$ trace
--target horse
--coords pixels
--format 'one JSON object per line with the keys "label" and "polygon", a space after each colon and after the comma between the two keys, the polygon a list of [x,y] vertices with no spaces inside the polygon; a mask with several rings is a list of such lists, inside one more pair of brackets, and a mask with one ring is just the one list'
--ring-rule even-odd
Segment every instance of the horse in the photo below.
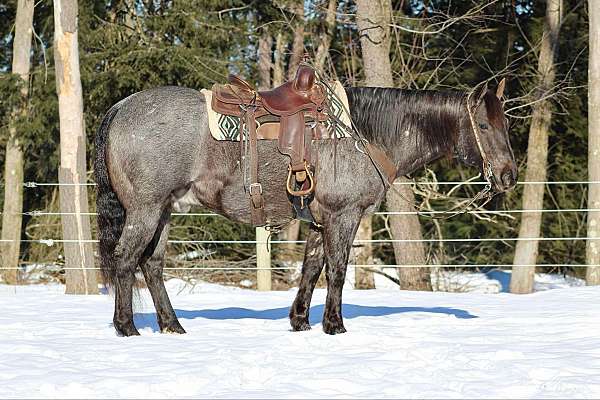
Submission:
{"label": "horse", "polygon": [[[141,269],[156,309],[159,328],[164,333],[185,333],[170,302],[162,277],[171,211],[188,211],[192,205],[199,205],[237,222],[251,222],[251,211],[243,180],[243,166],[240,160],[239,143],[215,140],[209,132],[207,106],[204,96],[195,89],[170,86],[151,89],[136,93],[113,105],[104,116],[95,137],[94,171],[96,180],[100,267],[106,285],[114,291],[114,327],[120,336],[140,335],[133,322],[132,298],[136,270]],[[312,141],[311,150],[315,160],[314,178],[317,183],[310,209],[316,221],[308,236],[300,286],[289,316],[294,331],[310,329],[308,314],[312,293],[322,268],[326,266],[327,296],[322,325],[324,333],[335,334],[346,332],[342,317],[342,291],[350,250],[362,216],[377,209],[390,186],[367,152],[360,148],[367,141],[385,154],[396,168],[396,177],[410,173],[430,162],[452,154],[462,163],[480,168],[494,192],[505,192],[516,184],[517,170],[508,135],[508,125],[501,103],[503,83],[493,93],[485,83],[470,91],[410,91],[391,88],[346,88],[351,117],[364,139],[345,138]],[[267,220],[274,226],[284,225],[295,217],[285,189],[288,158],[279,152],[275,141],[261,140],[258,144],[260,165],[258,174],[263,190]]]}

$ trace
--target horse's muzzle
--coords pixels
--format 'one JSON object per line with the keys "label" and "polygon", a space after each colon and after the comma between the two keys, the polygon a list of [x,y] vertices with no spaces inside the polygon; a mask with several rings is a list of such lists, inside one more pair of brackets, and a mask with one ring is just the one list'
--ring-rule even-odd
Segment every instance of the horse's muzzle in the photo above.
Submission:
{"label": "horse's muzzle", "polygon": [[504,168],[499,180],[497,178],[495,181],[496,191],[502,193],[500,192],[505,192],[513,188],[517,183],[517,176],[516,169],[515,169],[508,166]]}

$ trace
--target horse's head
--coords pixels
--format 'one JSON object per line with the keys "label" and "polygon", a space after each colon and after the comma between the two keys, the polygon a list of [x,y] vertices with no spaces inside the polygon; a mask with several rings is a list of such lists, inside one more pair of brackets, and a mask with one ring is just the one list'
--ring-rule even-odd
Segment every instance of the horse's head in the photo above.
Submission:
{"label": "horse's head", "polygon": [[515,186],[517,179],[517,168],[510,142],[508,132],[508,121],[504,114],[503,106],[501,100],[504,90],[505,80],[503,79],[498,86],[495,92],[488,90],[487,83],[480,85],[467,96],[468,114],[461,125],[458,150],[459,156],[466,164],[479,167],[483,176],[491,185],[495,192],[504,192]]}

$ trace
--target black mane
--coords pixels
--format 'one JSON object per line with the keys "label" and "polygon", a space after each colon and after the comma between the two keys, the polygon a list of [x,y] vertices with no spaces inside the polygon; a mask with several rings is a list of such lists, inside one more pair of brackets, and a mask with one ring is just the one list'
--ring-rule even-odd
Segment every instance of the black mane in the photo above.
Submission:
{"label": "black mane", "polygon": [[398,146],[404,140],[403,135],[408,131],[409,135],[413,135],[419,149],[429,149],[436,152],[450,152],[456,143],[461,119],[466,116],[465,102],[467,92],[449,91],[407,90],[388,88],[357,87],[346,89],[353,122],[359,130],[370,142],[382,144],[386,149]]}

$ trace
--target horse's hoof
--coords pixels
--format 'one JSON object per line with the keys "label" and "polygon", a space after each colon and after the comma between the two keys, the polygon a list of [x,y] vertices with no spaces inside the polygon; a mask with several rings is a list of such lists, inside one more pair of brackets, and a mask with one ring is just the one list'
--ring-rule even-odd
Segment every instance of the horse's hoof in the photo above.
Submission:
{"label": "horse's hoof", "polygon": [[161,329],[161,333],[178,334],[185,334],[186,332],[183,327],[182,327],[178,321],[176,321],[162,328]]}
{"label": "horse's hoof", "polygon": [[333,335],[339,334],[347,332],[345,328],[344,327],[342,322],[335,323],[326,321],[323,321],[323,330],[326,334]]}
{"label": "horse's hoof", "polygon": [[115,328],[117,332],[118,335],[123,337],[136,336],[140,336],[139,332],[135,327],[133,323],[127,323],[125,324],[118,324],[120,325],[115,324]]}
{"label": "horse's hoof", "polygon": [[292,327],[293,331],[307,331],[311,329],[311,327],[308,321],[308,318],[298,317],[294,317],[290,319],[290,323]]}

